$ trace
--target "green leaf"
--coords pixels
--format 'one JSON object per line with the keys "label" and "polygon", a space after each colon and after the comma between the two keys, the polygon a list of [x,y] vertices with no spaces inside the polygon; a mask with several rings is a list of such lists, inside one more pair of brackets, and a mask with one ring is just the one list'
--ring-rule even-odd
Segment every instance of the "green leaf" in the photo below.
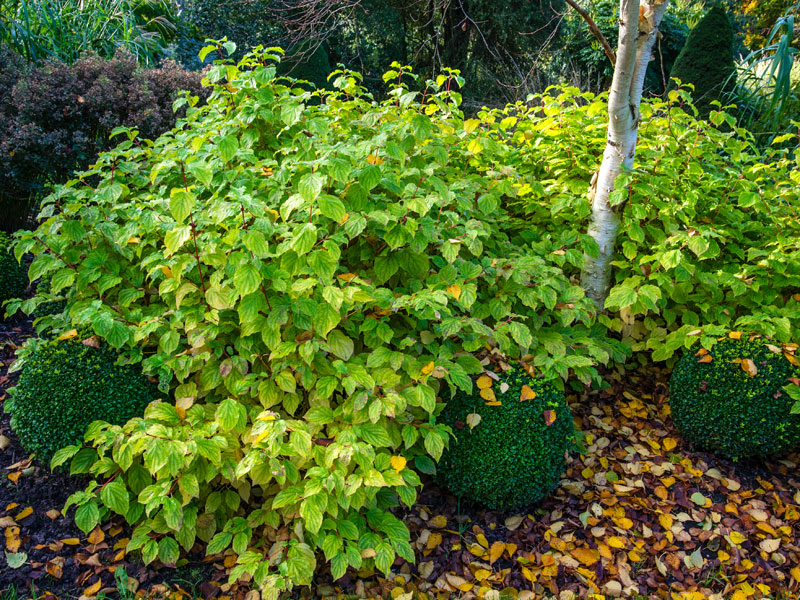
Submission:
{"label": "green leaf", "polygon": [[322,177],[315,173],[308,173],[301,177],[298,183],[297,189],[299,194],[306,202],[310,203],[317,199],[321,192],[324,181]]}
{"label": "green leaf", "polygon": [[326,194],[319,197],[319,208],[321,213],[325,216],[337,222],[340,222],[345,218],[346,210],[344,205],[338,197]]}
{"label": "green leaf", "polygon": [[233,277],[235,287],[241,296],[245,296],[258,290],[262,281],[262,277],[258,267],[254,263],[246,262],[237,267]]}
{"label": "green leaf", "polygon": [[231,431],[243,424],[244,418],[244,407],[234,399],[229,397],[222,401],[218,406],[216,412],[216,418],[220,425],[222,431]]}
{"label": "green leaf", "polygon": [[5,550],[6,561],[10,569],[15,569],[19,568],[25,564],[28,558],[27,553],[23,552],[12,553]]}
{"label": "green leaf", "polygon": [[311,583],[316,566],[316,558],[312,549],[306,543],[300,543],[290,546],[287,555],[287,574],[296,585],[308,585]]}
{"label": "green leaf", "polygon": [[104,485],[101,490],[100,495],[102,501],[107,508],[123,516],[127,515],[129,508],[129,495],[126,486],[118,480],[114,480]]}
{"label": "green leaf", "polygon": [[173,537],[165,536],[158,543],[158,559],[165,565],[171,566],[176,563],[179,557],[179,549],[177,541]]}
{"label": "green leaf", "polygon": [[638,296],[635,290],[624,285],[618,285],[612,288],[605,302],[605,308],[612,310],[618,310],[633,305],[636,301]]}
{"label": "green leaf", "polygon": [[229,162],[235,155],[239,148],[239,139],[234,135],[229,135],[219,139],[217,143],[219,147],[221,157],[225,162]]}
{"label": "green leaf", "polygon": [[194,194],[186,190],[176,188],[172,190],[170,201],[170,210],[176,221],[183,222],[191,213],[196,201]]}
{"label": "green leaf", "polygon": [[75,514],[75,524],[85,533],[91,532],[99,522],[99,510],[96,501],[92,500],[78,507]]}

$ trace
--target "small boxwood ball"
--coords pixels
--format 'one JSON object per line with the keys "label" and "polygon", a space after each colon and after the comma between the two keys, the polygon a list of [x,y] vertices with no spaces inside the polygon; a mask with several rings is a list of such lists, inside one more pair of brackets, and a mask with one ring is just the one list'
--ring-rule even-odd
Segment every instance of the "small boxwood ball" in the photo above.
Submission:
{"label": "small boxwood ball", "polygon": [[[700,357],[688,351],[677,364],[670,378],[670,400],[672,417],[676,427],[687,441],[697,446],[730,458],[760,457],[784,452],[797,447],[800,442],[800,415],[789,414],[794,401],[781,388],[788,384],[789,377],[798,376],[798,371],[783,355],[771,351],[763,340],[741,340],[725,339],[714,346],[708,353],[712,358],[710,362],[701,362]],[[751,360],[757,370],[754,377],[743,368],[742,361]]]}
{"label": "small boxwood ball", "polygon": [[48,464],[54,453],[63,447],[82,442],[87,426],[97,419],[120,425],[137,416],[142,416],[145,407],[160,396],[156,386],[143,375],[138,365],[116,365],[118,354],[106,346],[98,348],[85,345],[77,337],[69,340],[53,340],[43,344],[27,357],[17,385],[7,406],[11,416],[11,426],[18,436],[23,448],[42,462]]}
{"label": "small boxwood ball", "polygon": [[[488,405],[477,386],[470,395],[459,391],[446,405],[439,417],[439,421],[450,426],[454,434],[437,467],[437,477],[453,494],[494,510],[503,510],[527,506],[544,498],[557,486],[564,468],[565,453],[572,445],[574,438],[573,420],[563,393],[549,383],[531,377],[517,364],[509,371],[500,375],[500,381],[493,381],[491,389],[500,405]],[[480,415],[480,421],[471,429],[474,418],[469,415]],[[477,383],[484,385],[488,378],[484,376]],[[501,393],[502,383],[508,384],[508,389]]]}
{"label": "small boxwood ball", "polygon": [[6,311],[1,307],[5,301],[22,296],[27,286],[27,278],[25,270],[19,264],[10,249],[11,239],[7,234],[0,232],[0,319],[1,321]]}

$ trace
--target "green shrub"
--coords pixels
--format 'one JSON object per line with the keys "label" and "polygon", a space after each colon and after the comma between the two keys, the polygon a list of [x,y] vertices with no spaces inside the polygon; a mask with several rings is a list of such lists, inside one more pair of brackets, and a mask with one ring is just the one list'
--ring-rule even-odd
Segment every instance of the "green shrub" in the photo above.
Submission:
{"label": "green shrub", "polygon": [[670,73],[670,78],[676,78],[684,84],[693,84],[694,88],[693,96],[696,107],[703,118],[707,118],[712,108],[711,101],[719,101],[724,97],[724,93],[732,88],[731,77],[735,73],[733,43],[733,28],[725,9],[714,5],[691,31],[682,50],[676,59]]}
{"label": "green shrub", "polygon": [[[383,103],[364,96],[357,74],[335,71],[331,92],[286,87],[268,55],[255,55],[237,65],[214,64],[205,77],[214,85],[207,106],[187,108],[187,118],[152,144],[136,144],[135,134],[49,198],[37,233],[23,233],[15,252],[32,252],[31,277],[52,277],[54,294],[69,285],[70,317],[134,357],[144,355],[144,369],[173,391],[176,403],[155,403],[127,426],[99,425],[86,434],[97,450],[94,473],[130,501],[121,504],[97,485],[71,498],[86,514],[98,515],[100,505],[125,515],[135,528],[128,550],[141,550],[144,561],[172,564],[199,539],[210,555],[232,548],[239,558],[230,577],[252,576],[257,585],[274,592],[311,581],[320,549],[337,579],[349,568],[376,567],[388,574],[397,555],[414,560],[407,528],[386,509],[401,502],[412,506],[420,480],[417,472],[440,457],[448,436],[446,426],[430,424],[438,400],[456,389],[472,390],[471,376],[483,370],[473,353],[491,342],[510,358],[533,353],[537,369],[549,376],[597,377],[594,363],[624,356],[618,344],[606,342],[582,289],[562,275],[562,239],[543,241],[536,248],[513,243],[503,234],[505,196],[515,192],[514,164],[497,171],[507,149],[461,113],[447,76],[428,83],[425,99],[405,87],[414,77],[408,68]],[[493,168],[485,169],[479,155],[489,155]],[[81,528],[93,528],[97,518],[80,521]],[[399,80],[399,64],[387,81]],[[57,457],[67,461],[77,446]],[[23,305],[33,311],[40,298]]]}
{"label": "green shrub", "polygon": [[11,240],[9,236],[0,231],[0,320],[5,313],[3,305],[7,300],[21,296],[24,292],[27,286],[27,279],[25,271],[16,259],[11,252]]}
{"label": "green shrub", "polygon": [[[38,283],[36,290],[36,295],[44,301],[38,303],[32,314],[34,319],[41,319],[48,316],[53,316],[63,314],[67,306],[67,299],[52,294],[52,281],[49,279],[44,279]],[[62,295],[67,291],[63,289]]]}
{"label": "green shrub", "polygon": [[[535,503],[549,494],[558,483],[563,470],[565,453],[573,442],[574,426],[563,392],[540,379],[531,378],[519,365],[502,375],[490,388],[501,406],[490,405],[476,389],[473,393],[458,392],[446,405],[438,420],[451,427],[455,437],[444,453],[437,469],[438,479],[456,495],[496,510],[519,508]],[[494,381],[485,374],[478,386]],[[509,386],[505,392],[500,392],[504,384]],[[472,427],[477,414],[479,421]]]}
{"label": "green shrub", "polygon": [[68,446],[82,443],[88,425],[96,419],[120,425],[132,418],[141,416],[145,407],[159,396],[156,386],[142,376],[140,365],[117,365],[118,353],[102,345],[98,348],[83,343],[77,338],[66,340],[41,341],[26,355],[19,380],[5,406],[11,415],[11,425],[26,452],[35,454],[38,460],[48,463],[56,451]]}
{"label": "green shrub", "polygon": [[[791,364],[778,347],[772,346],[773,350],[762,340],[740,340],[724,339],[709,351],[699,350],[700,356],[688,351],[676,366],[670,379],[670,399],[673,421],[685,439],[693,444],[734,459],[780,453],[796,448],[800,442],[800,415],[789,414],[794,401],[781,388],[787,385],[790,377],[798,375],[798,369]],[[711,362],[701,362],[705,356],[712,356]]]}

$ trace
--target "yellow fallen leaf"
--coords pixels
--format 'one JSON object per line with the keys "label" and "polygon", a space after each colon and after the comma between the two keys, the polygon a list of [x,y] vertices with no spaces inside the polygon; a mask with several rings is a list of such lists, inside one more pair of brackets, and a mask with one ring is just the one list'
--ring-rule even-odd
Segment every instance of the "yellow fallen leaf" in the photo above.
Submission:
{"label": "yellow fallen leaf", "polygon": [[460,285],[456,284],[449,286],[446,288],[449,293],[458,301],[460,297],[461,293],[461,289]]}
{"label": "yellow fallen leaf", "polygon": [[353,273],[343,273],[345,274],[341,274],[337,275],[338,278],[343,281],[348,282],[352,280],[357,277],[357,275]]}
{"label": "yellow fallen leaf", "polygon": [[674,450],[677,445],[677,440],[674,438],[665,438],[663,441],[663,446],[666,451],[670,451]]}
{"label": "yellow fallen leaf", "polygon": [[744,542],[748,538],[741,533],[737,531],[732,531],[728,536],[730,540],[733,544],[738,545]]}
{"label": "yellow fallen leaf", "polygon": [[755,377],[758,372],[758,370],[753,360],[749,359],[743,359],[740,364],[741,368],[752,377]]}
{"label": "yellow fallen leaf", "polygon": [[469,413],[466,418],[466,424],[469,426],[470,430],[479,424],[481,420],[481,415],[477,413]]}
{"label": "yellow fallen leaf", "polygon": [[499,541],[492,542],[489,552],[489,561],[491,565],[496,561],[502,556],[504,552],[506,547],[504,543]]}
{"label": "yellow fallen leaf", "polygon": [[102,580],[98,579],[96,583],[84,589],[83,595],[87,597],[95,597],[100,590],[102,586]]}
{"label": "yellow fallen leaf", "polygon": [[661,514],[658,518],[660,524],[664,530],[670,530],[673,524],[673,517],[668,514]]}
{"label": "yellow fallen leaf", "polygon": [[713,358],[711,354],[707,354],[703,356],[697,361],[700,363],[708,363],[712,362]]}
{"label": "yellow fallen leaf", "polygon": [[19,539],[20,527],[15,526],[5,528],[6,550],[11,553],[16,553],[19,549],[21,542],[20,537]]}
{"label": "yellow fallen leaf", "polygon": [[24,519],[33,514],[33,508],[31,507],[27,507],[14,517],[15,521],[20,521]]}
{"label": "yellow fallen leaf", "polygon": [[481,375],[477,381],[477,387],[482,390],[491,388],[493,382],[492,378],[486,375]]}
{"label": "yellow fallen leaf", "polygon": [[545,423],[548,427],[554,423],[556,419],[556,412],[553,410],[545,410],[543,414]]}
{"label": "yellow fallen leaf", "polygon": [[403,456],[391,456],[390,461],[391,465],[396,472],[399,473],[405,468],[407,461]]}
{"label": "yellow fallen leaf", "polygon": [[77,330],[76,329],[72,329],[70,330],[65,332],[58,336],[57,340],[61,341],[70,339],[77,336],[78,334]]}
{"label": "yellow fallen leaf", "polygon": [[79,545],[81,541],[77,538],[65,538],[67,539],[62,539],[61,542],[66,545]]}
{"label": "yellow fallen leaf", "polygon": [[428,550],[432,550],[442,543],[442,533],[433,533],[428,536],[428,542],[424,545]]}
{"label": "yellow fallen leaf", "polygon": [[474,573],[475,578],[480,582],[484,581],[485,580],[491,575],[491,571],[490,571],[486,569],[477,569]]}
{"label": "yellow fallen leaf", "polygon": [[496,401],[496,396],[491,388],[484,388],[480,390],[480,395],[485,401],[492,402]]}
{"label": "yellow fallen leaf", "polygon": [[742,335],[742,333],[738,331],[733,331],[729,332],[728,337],[731,339],[737,340],[741,339]]}
{"label": "yellow fallen leaf", "polygon": [[791,354],[784,352],[784,356],[788,362],[789,361],[793,366],[800,366],[800,363],[796,357]]}
{"label": "yellow fallen leaf", "polygon": [[484,404],[487,406],[493,406],[491,407],[501,406],[503,402],[499,401],[488,401]]}
{"label": "yellow fallen leaf", "polygon": [[433,371],[435,367],[435,362],[431,361],[422,368],[422,374],[424,375],[428,375]]}
{"label": "yellow fallen leaf", "polygon": [[520,400],[523,401],[531,400],[536,398],[536,393],[527,385],[523,385],[521,389]]}
{"label": "yellow fallen leaf", "polygon": [[576,548],[571,551],[571,556],[586,566],[592,566],[599,560],[599,554],[596,550],[580,547],[582,548]]}
{"label": "yellow fallen leaf", "polygon": [[625,540],[621,537],[617,536],[610,536],[606,541],[608,545],[614,548],[621,549],[625,548],[627,544]]}
{"label": "yellow fallen leaf", "polygon": [[796,582],[800,582],[800,567],[795,566],[797,567],[793,567],[790,571],[790,574],[794,579]]}
{"label": "yellow fallen leaf", "polygon": [[105,535],[103,531],[98,526],[90,533],[87,539],[90,542],[88,543],[96,545],[104,541]]}
{"label": "yellow fallen leaf", "polygon": [[480,533],[476,535],[476,538],[477,542],[483,547],[488,549],[489,547],[489,543],[487,539],[484,534]]}
{"label": "yellow fallen leaf", "polygon": [[447,524],[447,520],[445,516],[441,515],[438,515],[431,518],[428,522],[429,525],[436,528],[444,528]]}

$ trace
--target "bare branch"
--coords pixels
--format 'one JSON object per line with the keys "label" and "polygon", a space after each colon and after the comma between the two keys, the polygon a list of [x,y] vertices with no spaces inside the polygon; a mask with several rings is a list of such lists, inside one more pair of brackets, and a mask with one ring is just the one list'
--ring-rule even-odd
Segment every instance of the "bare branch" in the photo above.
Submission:
{"label": "bare branch", "polygon": [[584,9],[579,6],[575,0],[565,0],[565,2],[575,10],[584,20],[587,24],[590,31],[598,40],[603,48],[604,52],[611,62],[612,66],[616,66],[616,57],[614,51],[606,38],[600,30],[590,15]]}

